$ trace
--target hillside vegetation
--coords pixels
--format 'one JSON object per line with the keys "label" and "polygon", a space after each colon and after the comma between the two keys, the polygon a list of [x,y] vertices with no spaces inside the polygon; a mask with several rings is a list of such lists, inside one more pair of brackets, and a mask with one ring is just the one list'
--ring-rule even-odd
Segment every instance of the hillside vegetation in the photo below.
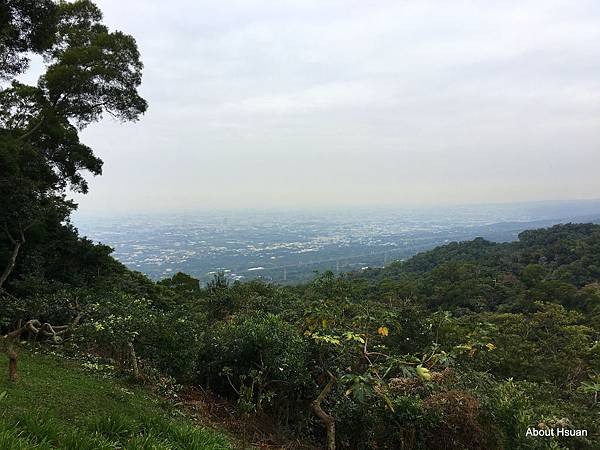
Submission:
{"label": "hillside vegetation", "polygon": [[[387,268],[340,276],[325,272],[303,286],[283,287],[256,282],[230,284],[220,275],[203,288],[194,278],[181,273],[157,283],[125,269],[107,255],[78,266],[89,275],[74,279],[46,278],[41,286],[25,271],[12,281],[13,293],[6,292],[0,308],[6,333],[21,325],[21,339],[46,339],[63,351],[101,355],[125,373],[152,383],[167,375],[176,383],[201,387],[232,402],[241,418],[270,417],[282,434],[306,447],[329,442],[329,447],[353,449],[387,448],[392,449],[487,449],[598,448],[600,348],[598,343],[600,318],[600,225],[572,224],[524,232],[519,242],[498,245],[481,239],[443,246]],[[532,438],[526,435],[528,428],[558,428],[587,431],[587,436]],[[39,324],[67,324],[64,334],[33,333],[24,326],[34,320]],[[19,370],[19,380],[3,403],[9,405],[20,389],[26,389],[27,373]],[[83,239],[73,243],[96,248]]]}

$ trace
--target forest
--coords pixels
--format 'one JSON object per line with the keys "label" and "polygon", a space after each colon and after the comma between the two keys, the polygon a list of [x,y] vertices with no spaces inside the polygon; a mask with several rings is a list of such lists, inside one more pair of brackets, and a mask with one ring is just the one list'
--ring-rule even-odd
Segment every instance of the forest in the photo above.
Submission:
{"label": "forest", "polygon": [[[108,115],[122,121],[138,121],[148,106],[138,92],[143,65],[133,36],[111,31],[103,24],[101,11],[88,0],[70,2],[3,0],[0,4],[0,79],[0,319],[2,347],[7,357],[0,392],[0,448],[215,448],[244,448],[262,442],[265,448],[392,449],[600,449],[600,224],[566,224],[520,233],[518,242],[496,243],[479,238],[468,242],[454,242],[382,268],[343,274],[317,273],[309,283],[286,287],[259,281],[229,283],[221,273],[205,285],[183,272],[157,282],[127,268],[111,256],[112,249],[80,236],[69,219],[76,206],[66,193],[88,191],[85,173],[101,175],[103,162],[79,138],[80,130]],[[217,419],[216,430],[191,425],[177,405],[194,394],[226,409],[239,428],[230,429]],[[47,68],[35,86],[23,84],[16,78],[27,69],[31,53],[43,56]],[[127,420],[112,390],[130,395]],[[169,419],[152,406],[157,398],[170,402]],[[89,416],[86,423],[66,419],[71,408]],[[60,398],[68,383],[82,397]],[[554,433],[549,437],[532,437],[532,431]],[[85,367],[96,385],[77,371]],[[60,412],[50,399],[66,406]]]}

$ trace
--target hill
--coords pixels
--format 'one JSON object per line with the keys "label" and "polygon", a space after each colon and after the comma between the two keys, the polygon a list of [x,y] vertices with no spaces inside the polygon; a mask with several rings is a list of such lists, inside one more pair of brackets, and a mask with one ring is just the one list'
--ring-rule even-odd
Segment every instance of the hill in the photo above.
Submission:
{"label": "hill", "polygon": [[464,242],[454,242],[417,255],[403,262],[396,262],[382,269],[373,269],[353,275],[356,281],[364,280],[380,294],[392,292],[405,297],[418,298],[434,308],[466,308],[472,310],[518,309],[533,301],[549,301],[589,312],[598,306],[598,282],[600,278],[600,224],[564,224],[545,229],[530,230],[520,233],[518,241],[507,243],[496,243],[480,238]]}

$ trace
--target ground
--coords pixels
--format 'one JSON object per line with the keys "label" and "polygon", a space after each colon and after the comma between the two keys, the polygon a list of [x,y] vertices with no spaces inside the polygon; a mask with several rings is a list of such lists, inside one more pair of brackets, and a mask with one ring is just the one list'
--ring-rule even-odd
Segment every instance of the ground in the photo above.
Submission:
{"label": "ground", "polygon": [[191,420],[172,402],[157,396],[146,387],[87,368],[80,361],[37,351],[21,349],[19,353],[18,379],[16,383],[8,382],[6,357],[0,358],[0,450],[9,449],[116,449],[134,450],[141,449],[196,449],[217,450],[233,448],[232,441],[225,433],[201,426]]}

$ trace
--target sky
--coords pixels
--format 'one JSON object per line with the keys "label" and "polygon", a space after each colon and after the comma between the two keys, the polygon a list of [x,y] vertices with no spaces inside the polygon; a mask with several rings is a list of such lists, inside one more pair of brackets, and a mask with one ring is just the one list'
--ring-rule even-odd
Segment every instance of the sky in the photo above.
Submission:
{"label": "sky", "polygon": [[135,36],[145,65],[141,94],[149,101],[149,112],[136,124],[120,124],[109,117],[83,131],[82,138],[105,162],[103,176],[91,179],[89,195],[76,197],[82,212],[185,210],[218,208],[305,207],[487,203],[600,197],[600,3],[596,0],[483,1],[225,0],[97,0],[108,26]]}

